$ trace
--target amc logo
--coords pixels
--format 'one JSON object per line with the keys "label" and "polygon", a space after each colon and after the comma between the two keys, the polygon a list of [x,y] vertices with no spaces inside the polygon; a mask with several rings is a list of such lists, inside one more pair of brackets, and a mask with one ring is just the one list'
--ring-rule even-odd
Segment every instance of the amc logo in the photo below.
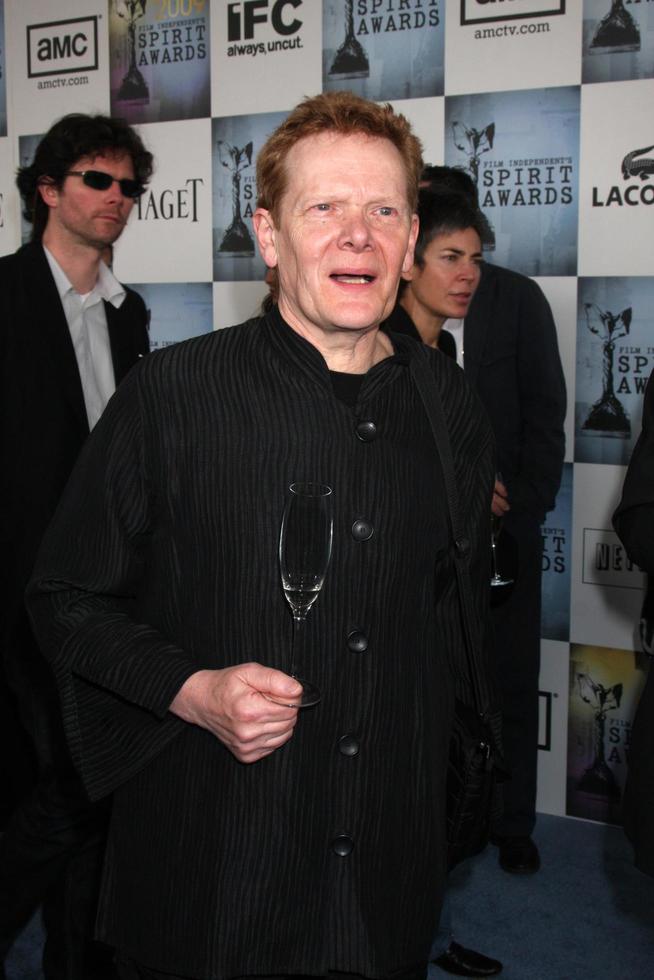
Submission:
{"label": "amc logo", "polygon": [[98,69],[98,43],[97,16],[59,21],[27,26],[27,50],[28,78],[94,70]]}
{"label": "amc logo", "polygon": [[466,25],[518,19],[552,16],[565,13],[565,0],[461,0],[461,25]]}

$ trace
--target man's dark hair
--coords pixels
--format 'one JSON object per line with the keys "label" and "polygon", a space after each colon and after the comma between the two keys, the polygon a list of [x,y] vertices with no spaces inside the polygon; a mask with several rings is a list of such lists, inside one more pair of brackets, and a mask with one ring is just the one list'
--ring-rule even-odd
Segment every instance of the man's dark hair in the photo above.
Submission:
{"label": "man's dark hair", "polygon": [[468,197],[459,192],[443,188],[436,190],[422,187],[419,193],[417,213],[420,221],[419,232],[415,248],[414,261],[418,266],[423,267],[425,253],[432,240],[437,236],[455,231],[462,231],[472,228],[478,233],[481,240],[483,226],[479,209],[471,203]]}
{"label": "man's dark hair", "polygon": [[463,168],[438,165],[426,165],[423,169],[420,179],[420,186],[433,190],[448,190],[462,194],[475,206],[478,206],[478,195],[476,186],[473,179]]}
{"label": "man's dark hair", "polygon": [[32,163],[17,170],[16,184],[23,200],[23,212],[25,219],[33,224],[32,240],[39,242],[47,225],[49,210],[38,190],[39,184],[45,181],[61,189],[67,171],[82,157],[123,153],[130,156],[134,170],[135,179],[144,186],[151,177],[153,169],[153,156],[146,149],[138,133],[122,119],[98,115],[92,116],[77,113],[67,115],[58,120],[43,137],[37,147]]}

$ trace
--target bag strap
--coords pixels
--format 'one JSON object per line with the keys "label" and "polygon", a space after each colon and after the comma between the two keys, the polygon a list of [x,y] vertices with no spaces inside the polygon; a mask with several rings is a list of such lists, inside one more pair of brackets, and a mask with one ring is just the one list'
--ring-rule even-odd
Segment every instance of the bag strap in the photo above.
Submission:
{"label": "bag strap", "polygon": [[464,642],[473,698],[473,706],[480,715],[485,716],[485,706],[481,686],[483,671],[479,656],[479,646],[476,634],[472,598],[472,589],[469,570],[471,543],[464,533],[458,505],[458,492],[450,439],[441,400],[436,381],[428,366],[427,352],[420,349],[411,359],[410,368],[432,429],[441,465],[445,487],[450,528],[454,545],[454,562],[464,634]]}

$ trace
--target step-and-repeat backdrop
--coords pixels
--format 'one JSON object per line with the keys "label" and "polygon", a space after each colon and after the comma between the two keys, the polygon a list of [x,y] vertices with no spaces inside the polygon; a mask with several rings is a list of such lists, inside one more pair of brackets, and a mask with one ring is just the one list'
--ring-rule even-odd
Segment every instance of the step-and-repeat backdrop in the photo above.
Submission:
{"label": "step-and-repeat backdrop", "polygon": [[142,293],[150,310],[153,348],[254,316],[265,293],[263,264],[255,248],[251,220],[256,194],[254,161],[265,138],[298,100],[322,90],[349,89],[373,99],[391,102],[409,117],[424,143],[426,161],[466,167],[475,180],[489,227],[486,258],[536,278],[554,310],[568,390],[567,459],[557,505],[544,524],[539,810],[619,823],[631,722],[645,674],[637,627],[645,577],[627,558],[609,522],[640,425],[642,394],[654,361],[654,0],[210,0],[6,0],[0,3],[0,253],[12,252],[25,236],[14,179],[16,165],[30,160],[35,144],[55,119],[70,111],[113,113],[136,124],[157,160],[156,174],[116,249],[115,272]]}

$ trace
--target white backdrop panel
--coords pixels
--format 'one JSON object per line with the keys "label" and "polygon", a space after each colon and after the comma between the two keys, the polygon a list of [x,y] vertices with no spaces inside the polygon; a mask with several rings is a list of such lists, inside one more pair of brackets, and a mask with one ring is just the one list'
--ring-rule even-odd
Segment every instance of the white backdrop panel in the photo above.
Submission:
{"label": "white backdrop panel", "polygon": [[19,198],[15,185],[15,163],[10,139],[0,139],[0,254],[6,254],[14,251],[18,244],[20,232],[20,217]]}
{"label": "white backdrop panel", "polygon": [[211,238],[211,122],[208,118],[167,123],[143,124],[138,128],[146,145],[155,156],[155,173],[146,193],[133,210],[128,227],[118,244],[116,254],[116,274],[125,282],[203,282],[212,280]]}
{"label": "white backdrop panel", "polygon": [[109,80],[106,0],[60,0],[56,3],[45,3],[41,0],[21,0],[20,3],[5,4],[5,32],[10,41],[7,52],[8,84],[11,94],[8,106],[8,126],[16,134],[45,132],[58,117],[68,112],[108,113],[109,109]]}
{"label": "white backdrop panel", "polygon": [[550,640],[541,640],[541,666],[539,682],[540,700],[537,811],[557,815],[565,815],[566,793],[566,759],[569,659],[569,644]]}
{"label": "white backdrop panel", "polygon": [[625,468],[617,466],[575,463],[573,501],[573,533],[570,637],[573,642],[630,649],[637,649],[637,627],[643,595],[644,576],[637,567],[628,562],[624,549],[612,528],[611,516],[619,501]]}
{"label": "white backdrop panel", "polygon": [[[565,4],[552,0],[522,0],[517,17],[516,4],[485,3],[481,0],[463,0],[448,4],[446,23],[445,64],[446,95],[578,84],[581,76],[581,0],[568,0]],[[566,13],[555,15],[563,7]]]}
{"label": "white backdrop panel", "polygon": [[617,275],[628,276],[651,275],[653,270],[652,248],[644,244],[651,241],[654,224],[654,141],[652,83],[648,81],[627,81],[619,83],[583,86],[581,96],[581,126],[579,230],[578,275]]}
{"label": "white backdrop panel", "polygon": [[444,97],[438,97],[395,101],[391,103],[395,110],[404,114],[423,144],[423,158],[425,163],[436,164],[442,163],[444,159]]}
{"label": "white backdrop panel", "polygon": [[285,110],[294,105],[305,96],[320,93],[322,86],[321,65],[322,5],[312,0],[283,4],[260,4],[230,3],[226,0],[215,0],[212,4],[212,116],[225,116]]}

